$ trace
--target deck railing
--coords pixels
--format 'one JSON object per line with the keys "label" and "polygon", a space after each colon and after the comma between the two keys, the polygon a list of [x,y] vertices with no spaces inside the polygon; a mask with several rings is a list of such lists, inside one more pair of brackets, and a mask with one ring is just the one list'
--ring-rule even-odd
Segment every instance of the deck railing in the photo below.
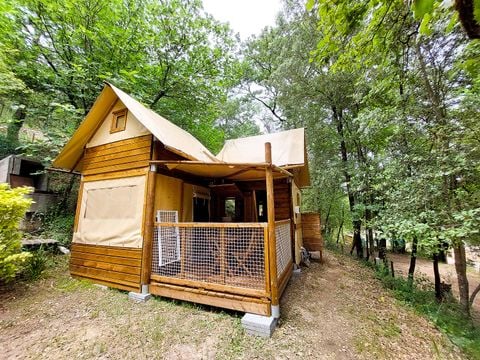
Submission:
{"label": "deck railing", "polygon": [[152,264],[152,280],[171,284],[204,288],[208,290],[255,296],[265,296],[268,291],[268,265],[265,260],[265,249],[267,249],[267,223],[155,223]]}
{"label": "deck railing", "polygon": [[276,248],[277,260],[277,278],[280,279],[284,274],[288,267],[292,262],[291,234],[291,223],[289,219],[285,220],[275,221]]}

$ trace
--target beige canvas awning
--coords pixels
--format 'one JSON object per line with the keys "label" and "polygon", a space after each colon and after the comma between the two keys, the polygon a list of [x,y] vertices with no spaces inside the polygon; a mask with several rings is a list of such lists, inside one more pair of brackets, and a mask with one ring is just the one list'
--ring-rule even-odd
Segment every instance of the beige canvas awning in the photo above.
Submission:
{"label": "beige canvas awning", "polygon": [[[192,175],[209,179],[214,179],[218,178],[236,181],[240,181],[261,180],[265,179],[265,170],[268,164],[264,163],[218,163],[195,161],[151,161],[152,164],[156,164],[164,166],[171,170],[175,170]],[[273,172],[274,178],[284,178],[294,176],[287,171],[276,166],[273,166]]]}

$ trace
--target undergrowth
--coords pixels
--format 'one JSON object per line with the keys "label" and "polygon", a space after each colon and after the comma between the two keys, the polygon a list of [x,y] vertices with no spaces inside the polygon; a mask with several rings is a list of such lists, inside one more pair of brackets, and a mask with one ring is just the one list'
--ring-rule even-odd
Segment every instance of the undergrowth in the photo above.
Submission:
{"label": "undergrowth", "polygon": [[60,245],[69,247],[72,239],[74,222],[75,215],[70,213],[64,213],[56,211],[49,211],[45,215],[44,222],[43,237],[51,238],[58,241]]}
{"label": "undergrowth", "polygon": [[387,288],[391,290],[397,300],[410,307],[430,320],[443,332],[449,337],[451,341],[464,351],[466,355],[473,359],[480,359],[480,328],[475,326],[471,319],[462,311],[457,301],[451,296],[441,302],[437,301],[434,294],[433,285],[428,279],[419,277],[412,282],[402,277],[392,277],[389,273],[387,268],[383,267],[376,268],[376,276],[383,284]]}

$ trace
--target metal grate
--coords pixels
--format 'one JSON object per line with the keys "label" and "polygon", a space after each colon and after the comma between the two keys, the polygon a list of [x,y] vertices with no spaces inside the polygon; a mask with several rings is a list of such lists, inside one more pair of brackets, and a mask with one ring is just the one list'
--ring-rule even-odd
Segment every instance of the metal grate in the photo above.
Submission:
{"label": "metal grate", "polygon": [[[158,250],[158,256],[153,259],[158,258],[158,263],[159,267],[165,266],[172,263],[180,260],[180,239],[178,227],[162,227],[160,228],[156,228],[154,232],[154,239],[156,239]],[[161,222],[178,223],[178,211],[157,210],[157,221]]]}
{"label": "metal grate", "polygon": [[[249,226],[243,227],[233,224],[212,224],[197,226],[192,223],[179,223],[175,226],[160,223],[156,225],[156,232],[161,234],[166,230],[170,232],[177,231],[179,235],[179,250],[180,254],[179,261],[172,262],[160,267],[156,261],[152,261],[152,273],[162,276],[195,281],[254,289],[265,289],[264,236],[264,227],[260,226],[256,227]],[[154,259],[159,256],[159,238],[157,235],[154,239]]]}
{"label": "metal grate", "polygon": [[277,265],[277,279],[281,276],[286,269],[289,263],[292,259],[291,246],[291,241],[290,222],[279,221],[275,225],[276,243]]}

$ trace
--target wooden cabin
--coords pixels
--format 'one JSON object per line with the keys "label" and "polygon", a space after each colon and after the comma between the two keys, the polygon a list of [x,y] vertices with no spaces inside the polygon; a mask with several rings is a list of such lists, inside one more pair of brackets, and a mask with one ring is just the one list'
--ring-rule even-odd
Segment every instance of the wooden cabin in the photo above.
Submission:
{"label": "wooden cabin", "polygon": [[279,299],[291,275],[294,263],[299,263],[302,240],[300,221],[300,188],[310,184],[305,147],[304,129],[298,129],[228,141],[216,157],[193,136],[141,104],[113,85],[107,84],[84,120],[52,165],[57,169],[81,172],[81,179],[71,252],[70,271],[73,277],[85,278],[114,288],[156,295],[269,316],[277,316]]}

